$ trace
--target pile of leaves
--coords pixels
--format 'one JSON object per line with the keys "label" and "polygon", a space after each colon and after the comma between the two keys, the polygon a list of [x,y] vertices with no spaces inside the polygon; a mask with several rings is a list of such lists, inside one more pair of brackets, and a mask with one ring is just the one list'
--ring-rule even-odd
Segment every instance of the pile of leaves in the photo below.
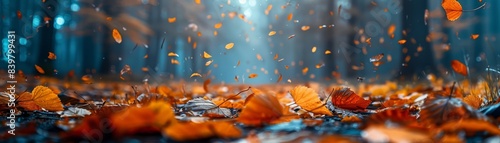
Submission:
{"label": "pile of leaves", "polygon": [[[478,138],[482,141],[488,137],[500,135],[499,123],[500,119],[498,114],[499,94],[488,94],[492,85],[484,81],[472,85],[467,81],[440,87],[428,87],[421,85],[403,86],[391,81],[381,85],[358,85],[356,89],[337,85],[322,85],[318,83],[310,83],[303,85],[264,85],[251,87],[244,85],[226,85],[222,84],[212,85],[208,82],[200,83],[173,83],[162,85],[112,83],[76,84],[68,83],[63,87],[47,80],[46,86],[38,85],[32,88],[25,84],[29,92],[19,92],[15,98],[15,113],[17,120],[16,136],[3,132],[0,139],[14,139],[40,133],[35,130],[40,129],[44,122],[52,120],[46,128],[49,134],[44,136],[59,141],[91,141],[122,140],[128,137],[153,136],[160,140],[181,141],[220,140],[275,141],[281,142],[311,140],[319,142],[323,141],[342,140],[350,142],[366,141],[381,142],[414,142],[418,141],[433,142],[463,142],[472,138]],[[0,99],[2,116],[7,118],[12,108],[7,106],[9,96],[3,95]],[[430,81],[434,84],[441,84],[436,81]],[[3,125],[9,120],[4,120]]]}

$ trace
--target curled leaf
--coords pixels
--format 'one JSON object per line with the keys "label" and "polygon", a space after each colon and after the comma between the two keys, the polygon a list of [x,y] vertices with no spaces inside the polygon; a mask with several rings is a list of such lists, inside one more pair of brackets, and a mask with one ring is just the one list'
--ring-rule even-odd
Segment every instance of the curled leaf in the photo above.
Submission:
{"label": "curled leaf", "polygon": [[331,116],[333,115],[324,105],[324,103],[320,101],[318,94],[312,89],[304,86],[298,86],[296,87],[290,91],[290,93],[296,104],[298,105],[307,111],[313,112],[313,113]]}

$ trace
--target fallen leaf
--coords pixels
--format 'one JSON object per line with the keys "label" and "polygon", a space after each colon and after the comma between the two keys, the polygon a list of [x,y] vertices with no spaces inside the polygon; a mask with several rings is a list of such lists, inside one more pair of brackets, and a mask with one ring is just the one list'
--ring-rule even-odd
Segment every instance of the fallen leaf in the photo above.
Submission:
{"label": "fallen leaf", "polygon": [[344,109],[353,110],[363,110],[367,108],[371,103],[371,101],[370,100],[366,100],[354,93],[353,91],[346,87],[341,87],[343,88],[339,88],[333,89],[333,91],[331,97],[332,104],[336,107]]}
{"label": "fallen leaf", "polygon": [[266,94],[254,94],[256,95],[252,96],[250,100],[248,101],[236,120],[239,122],[249,126],[258,126],[266,123],[270,123],[274,120],[278,120],[283,114],[282,113],[282,107],[278,100],[274,96]]}
{"label": "fallen leaf", "polygon": [[324,103],[320,101],[318,94],[312,89],[304,86],[297,86],[291,90],[290,89],[290,93],[292,97],[296,104],[307,111],[317,114],[332,116],[334,115],[326,108]]}
{"label": "fallen leaf", "polygon": [[163,133],[168,137],[174,140],[179,141],[184,141],[204,139],[211,137],[228,138],[237,138],[242,135],[242,131],[229,122],[221,122],[209,121],[211,122],[196,123],[192,122],[176,124],[163,130]]}
{"label": "fallen leaf", "polygon": [[32,94],[32,98],[35,103],[42,108],[43,108],[50,111],[62,111],[64,110],[61,102],[57,94],[53,93],[53,91],[47,87],[43,86],[37,86],[33,89]]}

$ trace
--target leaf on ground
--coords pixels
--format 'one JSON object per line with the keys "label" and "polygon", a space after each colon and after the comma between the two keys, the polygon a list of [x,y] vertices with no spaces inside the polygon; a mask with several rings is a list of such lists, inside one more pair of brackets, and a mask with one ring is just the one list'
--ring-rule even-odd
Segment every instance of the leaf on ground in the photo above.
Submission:
{"label": "leaf on ground", "polygon": [[324,106],[325,104],[320,100],[318,95],[313,89],[303,86],[298,86],[296,87],[290,91],[290,93],[296,104],[298,105],[307,111],[317,114],[327,115],[329,116],[333,116],[333,114]]}
{"label": "leaf on ground", "polygon": [[50,89],[44,86],[38,86],[34,88],[32,92],[32,98],[35,103],[42,108],[43,108],[50,111],[64,111],[63,106],[58,96]]}
{"label": "leaf on ground", "polygon": [[394,109],[390,109],[370,115],[368,119],[369,119],[369,123],[384,124],[387,122],[385,121],[389,121],[397,123],[407,123],[417,121],[415,116],[411,115],[410,111],[409,109],[405,109],[398,108]]}
{"label": "leaf on ground", "polygon": [[497,126],[487,121],[474,119],[467,119],[465,120],[460,120],[448,122],[439,127],[439,130],[449,132],[456,132],[464,130],[462,131],[470,132],[474,134],[481,131],[486,131],[492,135],[500,136],[500,128]]}
{"label": "leaf on ground", "polygon": [[367,127],[367,128],[363,130],[362,137],[368,142],[433,142],[432,137],[426,133],[416,131],[408,128],[398,127],[387,127],[384,125],[372,125]]}
{"label": "leaf on ground", "polygon": [[342,88],[335,88],[331,96],[332,98],[331,100],[333,105],[339,108],[351,110],[363,110],[367,108],[371,103],[371,101],[370,100],[366,100],[354,93],[353,91],[346,87],[342,87]]}
{"label": "leaf on ground", "polygon": [[[114,128],[114,132],[113,133],[116,137],[120,137],[124,135],[128,135],[143,131],[144,130],[150,130],[156,122],[156,113],[152,110],[145,109],[136,107],[131,107],[125,110],[126,111],[116,113],[111,116],[110,120]],[[155,129],[159,129],[161,128],[157,128]]]}
{"label": "leaf on ground", "polygon": [[16,101],[19,106],[28,111],[42,110],[42,108],[37,105],[32,99],[32,94],[28,92],[23,92],[22,94],[18,95]]}
{"label": "leaf on ground", "polygon": [[258,126],[265,123],[269,123],[280,118],[283,114],[282,113],[282,107],[278,100],[273,96],[272,95],[264,94],[255,94],[246,104],[242,111],[237,119],[237,121],[246,125],[251,126]]}
{"label": "leaf on ground", "polygon": [[231,123],[227,122],[220,122],[210,121],[212,122],[195,123],[191,122],[183,123],[178,123],[164,129],[163,132],[164,135],[177,141],[188,141],[193,140],[204,139],[212,137],[227,138],[237,138],[242,135],[242,131]]}

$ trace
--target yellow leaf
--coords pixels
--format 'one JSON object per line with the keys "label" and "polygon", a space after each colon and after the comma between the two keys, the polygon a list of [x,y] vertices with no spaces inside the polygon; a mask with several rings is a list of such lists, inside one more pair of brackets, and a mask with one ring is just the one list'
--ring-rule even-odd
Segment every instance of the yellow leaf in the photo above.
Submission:
{"label": "yellow leaf", "polygon": [[222,27],[222,23],[220,21],[218,24],[217,22],[214,26],[215,29],[218,29]]}
{"label": "yellow leaf", "polygon": [[44,86],[38,86],[34,88],[32,92],[33,93],[32,96],[33,101],[38,105],[43,108],[50,111],[62,111],[64,110],[61,102],[58,96],[50,89]]}
{"label": "yellow leaf", "polygon": [[319,98],[318,94],[312,89],[304,86],[298,86],[293,89],[290,92],[291,95],[296,104],[298,105],[307,111],[317,114],[321,114],[330,116],[334,116],[333,115],[324,105]]}
{"label": "yellow leaf", "polygon": [[206,52],[204,51],[203,57],[206,58],[211,58],[212,56]]}
{"label": "yellow leaf", "polygon": [[117,43],[121,43],[122,41],[122,37],[118,30],[116,28],[112,30],[112,35],[114,39]]}
{"label": "yellow leaf", "polygon": [[229,43],[225,45],[225,49],[229,49],[228,50],[233,48],[234,44],[235,43]]}
{"label": "yellow leaf", "polygon": [[272,36],[276,34],[276,31],[270,31],[268,34],[268,36]]}
{"label": "yellow leaf", "polygon": [[194,72],[196,73],[192,73],[190,77],[191,78],[197,76],[198,77],[202,77],[202,75],[198,73]]}
{"label": "yellow leaf", "polygon": [[173,56],[178,57],[179,57],[179,55],[173,52],[169,52],[168,55],[170,57],[175,57]]}

